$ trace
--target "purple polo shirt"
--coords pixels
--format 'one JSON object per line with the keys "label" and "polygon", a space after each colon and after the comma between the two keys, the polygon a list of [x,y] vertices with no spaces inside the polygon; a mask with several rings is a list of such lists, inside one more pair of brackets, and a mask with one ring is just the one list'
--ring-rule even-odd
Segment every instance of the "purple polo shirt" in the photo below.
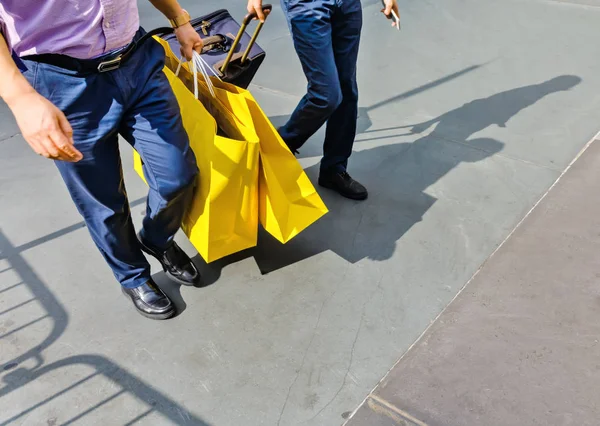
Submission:
{"label": "purple polo shirt", "polygon": [[139,16],[136,0],[0,0],[0,29],[10,48],[18,57],[35,54],[51,53],[62,54],[81,59],[87,59],[97,57],[123,47],[131,42],[139,27]]}

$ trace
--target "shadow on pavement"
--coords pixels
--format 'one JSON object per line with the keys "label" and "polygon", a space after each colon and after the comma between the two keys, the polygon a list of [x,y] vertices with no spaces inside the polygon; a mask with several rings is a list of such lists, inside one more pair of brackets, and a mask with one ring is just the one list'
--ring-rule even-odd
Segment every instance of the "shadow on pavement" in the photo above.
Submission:
{"label": "shadow on pavement", "polygon": [[[369,115],[373,110],[393,104],[444,84],[487,65],[485,63],[480,65],[474,65],[448,75],[439,79],[376,103],[368,107],[360,107],[358,115],[357,130],[357,135],[374,131],[382,131],[399,129],[396,127],[384,129],[370,130],[372,123]],[[303,147],[301,151],[296,157],[300,158],[312,157],[321,155],[321,145],[308,144]],[[290,115],[272,116],[270,119],[275,128],[279,128],[288,121]]]}
{"label": "shadow on pavement", "polygon": [[[420,221],[427,210],[435,203],[436,199],[426,194],[425,190],[461,163],[469,163],[481,161],[501,151],[505,144],[492,138],[472,138],[476,133],[493,125],[505,127],[510,119],[526,108],[552,93],[568,90],[580,83],[581,79],[575,76],[563,75],[542,83],[518,88],[473,101],[431,120],[410,126],[400,126],[395,129],[410,129],[408,134],[420,134],[435,125],[433,131],[411,143],[386,145],[353,153],[351,172],[370,189],[370,198],[364,205],[344,200],[328,191],[322,191],[322,195],[331,213],[286,245],[282,245],[265,233],[261,233],[260,243],[252,253],[264,274],[331,250],[352,264],[366,258],[379,261],[387,260],[393,255],[397,241],[415,224]],[[314,182],[318,176],[318,164],[306,170]],[[457,143],[448,143],[447,135],[452,135],[451,141]]]}
{"label": "shadow on pavement", "polygon": [[[11,292],[27,289],[39,307],[40,314],[20,325],[9,319],[1,318],[10,312],[13,319],[26,317],[18,312],[25,304],[16,304],[0,314],[0,366],[0,407],[0,425],[19,424],[38,410],[62,412],[52,408],[57,398],[70,398],[79,413],[67,420],[60,420],[60,424],[67,425],[78,421],[86,425],[86,416],[93,415],[100,416],[104,419],[113,419],[115,414],[106,406],[116,400],[122,404],[122,398],[133,397],[140,410],[123,424],[143,423],[148,416],[156,414],[169,420],[174,424],[210,425],[148,384],[142,381],[110,360],[98,355],[82,354],[47,363],[44,358],[44,351],[57,341],[67,328],[69,317],[65,309],[21,255],[23,249],[13,246],[0,229],[0,260],[9,264],[0,268],[0,275],[15,277],[20,281],[7,287],[0,286],[0,293],[5,301],[11,301]],[[31,384],[40,389],[44,389],[43,383],[36,384],[38,380],[61,371],[64,377],[73,377],[72,383],[59,390],[44,391],[29,393],[23,388]],[[92,396],[100,394],[99,386],[94,387],[93,392],[83,387],[93,378],[111,382],[110,394],[101,400],[90,398],[90,405],[86,406],[81,393],[87,390]],[[13,393],[21,389],[28,396],[16,407],[2,402]],[[17,338],[26,333],[30,336],[40,336],[39,343],[33,343],[15,357],[9,355],[23,346],[22,342],[32,340]],[[77,374],[69,374],[68,370],[79,367],[91,369],[92,373],[82,378]],[[48,419],[48,424],[54,424],[58,419]],[[32,247],[37,244],[30,243],[21,247]],[[79,229],[80,225],[66,229]],[[41,238],[41,243],[51,238]]]}
{"label": "shadow on pavement", "polygon": [[[344,200],[328,192],[322,194],[332,213],[284,246],[262,232],[258,247],[209,265],[198,262],[205,277],[204,286],[218,281],[223,266],[253,255],[261,270],[266,273],[311,257],[329,249],[353,264],[361,259],[386,260],[393,255],[396,243],[425,213],[437,200],[423,192],[461,163],[480,161],[502,150],[503,142],[488,138],[470,138],[478,132],[492,125],[504,127],[512,117],[549,94],[570,89],[582,80],[574,76],[561,76],[542,83],[518,88],[473,101],[431,120],[397,129],[409,129],[410,134],[419,134],[434,126],[433,131],[412,143],[391,144],[357,152],[353,156],[353,172],[371,188],[371,200],[361,204]],[[9,418],[0,420],[2,425],[23,421],[26,417],[72,391],[76,396],[79,387],[94,377],[102,377],[121,389],[92,406],[81,408],[80,413],[61,424],[70,424],[98,411],[117,398],[129,395],[145,406],[145,410],[129,420],[126,424],[139,423],[155,412],[177,424],[209,425],[177,403],[106,358],[96,355],[81,354],[46,364],[43,352],[57,341],[64,332],[69,322],[68,313],[21,255],[23,251],[80,228],[82,224],[77,224],[19,247],[14,247],[0,229],[0,261],[6,261],[9,265],[0,265],[0,274],[12,274],[20,280],[0,289],[3,300],[11,300],[11,292],[26,287],[43,312],[19,326],[1,317],[10,313],[11,317],[31,301],[11,306],[0,313],[0,342],[6,350],[1,351],[0,402],[14,392],[50,373],[77,366],[89,367],[95,371],[82,379],[74,379],[72,384],[27,407],[1,411]],[[41,341],[16,356],[11,356],[8,347],[20,334],[34,329]],[[169,286],[158,278],[181,310],[186,308],[177,286]],[[307,173],[315,180],[319,165],[308,168]],[[449,143],[443,139],[449,133],[455,143]],[[409,95],[404,93],[388,101],[392,102]],[[39,395],[29,395],[32,402]],[[397,167],[401,160],[404,167]],[[138,199],[131,204],[143,202]],[[45,327],[39,332],[40,324]],[[417,93],[419,89],[407,93]]]}

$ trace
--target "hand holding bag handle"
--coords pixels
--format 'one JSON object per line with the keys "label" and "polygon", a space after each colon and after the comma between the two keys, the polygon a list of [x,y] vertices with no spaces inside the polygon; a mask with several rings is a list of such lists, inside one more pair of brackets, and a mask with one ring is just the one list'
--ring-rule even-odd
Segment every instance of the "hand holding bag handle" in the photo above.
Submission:
{"label": "hand holding bag handle", "polygon": [[[216,97],[214,90],[214,86],[211,80],[209,75],[208,70],[221,81],[222,81],[219,76],[202,57],[200,54],[193,50],[193,57],[191,63],[191,68],[193,76],[194,84],[194,95],[197,100],[199,95],[198,90],[198,70],[199,68],[201,73],[207,86],[209,91],[213,97]],[[180,57],[178,66],[175,73],[175,77],[179,75],[183,62]]]}
{"label": "hand holding bag handle", "polygon": [[[247,27],[251,21],[257,18],[256,12],[245,15],[239,31],[220,70],[224,75],[228,67],[234,54],[235,50],[244,34]],[[254,45],[258,36],[264,25],[264,21],[259,23],[253,34],[249,43],[241,58],[240,63],[245,63],[250,53],[251,49]],[[147,33],[138,43],[138,44],[153,36],[162,36],[175,32],[171,27],[163,27],[161,28],[157,28]],[[212,37],[223,37],[218,35],[202,39],[206,46],[208,46],[219,43]],[[272,4],[265,4],[266,5],[261,6],[267,17],[272,10]]]}

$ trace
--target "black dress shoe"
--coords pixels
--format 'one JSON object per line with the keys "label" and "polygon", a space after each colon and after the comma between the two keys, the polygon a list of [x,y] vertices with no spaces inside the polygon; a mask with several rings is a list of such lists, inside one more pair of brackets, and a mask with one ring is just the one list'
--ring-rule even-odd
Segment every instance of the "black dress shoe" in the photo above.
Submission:
{"label": "black dress shoe", "polygon": [[144,252],[156,258],[161,264],[164,270],[169,277],[180,284],[193,286],[200,282],[200,275],[197,269],[187,254],[173,241],[169,247],[164,251],[158,251],[152,248],[143,241],[141,235],[138,236],[141,248]]}
{"label": "black dress shoe", "polygon": [[364,186],[355,180],[346,172],[341,172],[337,173],[321,173],[319,180],[319,185],[323,187],[337,192],[344,197],[354,200],[365,200],[368,196],[368,191]]}
{"label": "black dress shoe", "polygon": [[133,288],[126,288],[122,287],[122,291],[132,302],[139,313],[144,316],[151,319],[162,320],[170,318],[174,316],[176,311],[175,307],[171,301],[156,285],[151,279],[146,284]]}

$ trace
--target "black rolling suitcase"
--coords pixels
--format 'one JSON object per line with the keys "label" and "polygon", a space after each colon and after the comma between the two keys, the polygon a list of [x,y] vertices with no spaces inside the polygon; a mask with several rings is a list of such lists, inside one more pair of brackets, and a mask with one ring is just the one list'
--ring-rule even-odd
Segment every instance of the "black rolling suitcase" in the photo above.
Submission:
{"label": "black rolling suitcase", "polygon": [[[191,24],[203,39],[205,45],[203,51],[203,58],[213,69],[222,80],[242,88],[247,88],[257,72],[265,57],[265,51],[255,42],[264,24],[259,22],[252,36],[246,33],[246,28],[256,16],[251,14],[246,15],[241,25],[233,18],[227,10],[222,9],[209,14],[192,20]],[[158,35],[169,43],[172,50],[176,54],[180,52],[180,46],[172,28],[158,28],[149,32],[148,35]],[[266,17],[272,9],[272,5],[264,5],[263,9]]]}

